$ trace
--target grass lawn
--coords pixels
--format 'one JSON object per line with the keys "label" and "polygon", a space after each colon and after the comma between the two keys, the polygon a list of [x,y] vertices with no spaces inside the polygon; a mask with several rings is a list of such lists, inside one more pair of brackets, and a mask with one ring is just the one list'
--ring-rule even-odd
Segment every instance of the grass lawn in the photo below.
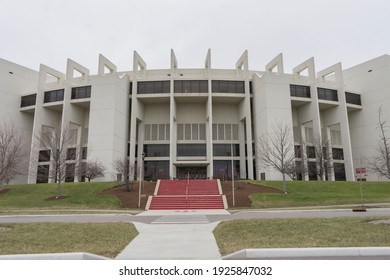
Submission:
{"label": "grass lawn", "polygon": [[28,224],[0,224],[0,255],[7,254],[25,254],[48,253],[83,252],[87,252],[112,258],[116,257],[132,239],[136,237],[138,233],[134,226],[129,223],[30,223]]}
{"label": "grass lawn", "polygon": [[349,247],[390,246],[390,225],[379,225],[369,224],[368,221],[390,219],[390,217],[381,217],[379,218],[344,218],[322,219],[272,219],[250,220],[239,220],[220,223],[214,231],[215,236],[222,255],[226,255],[242,249],[257,248],[292,248],[315,247]]}
{"label": "grass lawn", "polygon": [[123,209],[117,197],[97,194],[105,189],[110,188],[118,184],[118,182],[96,182],[92,183],[63,183],[61,186],[61,196],[69,196],[65,199],[51,200],[45,200],[56,195],[56,184],[17,185],[7,186],[10,190],[6,193],[0,195],[0,210],[21,209]]}
{"label": "grass lawn", "polygon": [[[252,201],[252,208],[266,208],[289,207],[312,206],[340,205],[345,204],[361,204],[360,186],[359,182],[304,181],[287,181],[287,188],[288,194],[258,193],[253,194],[249,197]],[[363,203],[390,203],[390,182],[362,182],[363,198]],[[251,181],[254,183],[283,190],[282,181]]]}

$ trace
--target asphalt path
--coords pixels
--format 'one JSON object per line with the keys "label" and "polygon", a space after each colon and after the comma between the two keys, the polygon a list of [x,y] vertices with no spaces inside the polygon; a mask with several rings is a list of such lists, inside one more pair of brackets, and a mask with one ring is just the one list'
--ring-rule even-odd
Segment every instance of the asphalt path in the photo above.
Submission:
{"label": "asphalt path", "polygon": [[[374,209],[369,209],[365,212],[354,212],[350,209],[314,210],[260,210],[256,211],[252,210],[244,211],[232,214],[221,214],[217,211],[214,215],[211,210],[207,214],[187,213],[176,213],[161,211],[157,211],[145,216],[145,212],[138,215],[134,215],[121,213],[103,214],[72,214],[50,215],[6,215],[0,216],[0,223],[32,223],[55,222],[83,223],[88,222],[136,222],[148,224],[161,223],[176,223],[180,224],[185,223],[203,223],[244,219],[262,219],[285,218],[328,218],[351,217],[368,217],[379,216],[390,217],[390,208],[376,208]],[[202,216],[202,220],[193,218],[197,216]],[[162,219],[168,214],[170,219]]]}

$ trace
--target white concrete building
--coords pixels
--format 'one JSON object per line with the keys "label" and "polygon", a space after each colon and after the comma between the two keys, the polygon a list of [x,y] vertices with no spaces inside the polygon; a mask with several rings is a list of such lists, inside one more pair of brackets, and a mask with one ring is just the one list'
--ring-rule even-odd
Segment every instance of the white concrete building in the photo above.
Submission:
{"label": "white concrete building", "polygon": [[[73,136],[67,147],[81,155],[81,161],[99,159],[106,168],[105,176],[99,180],[116,180],[118,175],[113,164],[115,160],[128,157],[133,175],[137,176],[143,163],[145,179],[170,178],[232,178],[232,165],[237,178],[272,180],[282,178],[279,173],[263,165],[257,154],[257,140],[264,135],[271,134],[274,127],[282,123],[289,127],[297,152],[297,162],[303,162],[305,172],[298,171],[298,178],[304,180],[317,180],[318,159],[313,151],[313,143],[317,136],[327,139],[331,145],[327,148],[333,168],[329,169],[326,175],[327,180],[355,180],[355,168],[368,167],[361,160],[372,156],[378,139],[377,122],[377,109],[382,105],[386,116],[390,121],[390,55],[385,55],[345,70],[339,63],[316,73],[313,57],[295,67],[290,74],[284,72],[282,53],[275,58],[260,71],[248,70],[248,52],[244,52],[233,69],[213,69],[211,63],[211,52],[207,52],[204,67],[200,69],[181,69],[172,50],[170,69],[157,70],[148,69],[145,61],[134,51],[132,71],[118,72],[115,65],[102,55],[99,56],[98,73],[92,76],[88,69],[68,58],[66,73],[62,73],[42,64],[38,72],[0,59],[0,120],[12,120],[23,133],[30,150],[28,165],[12,182],[21,183],[51,182],[47,175],[50,166],[44,149],[38,140],[40,134],[69,126]],[[67,166],[67,181],[81,180],[75,171],[80,163],[70,156]],[[368,172],[367,180],[383,180],[376,175]],[[142,162],[143,151],[146,157]]]}

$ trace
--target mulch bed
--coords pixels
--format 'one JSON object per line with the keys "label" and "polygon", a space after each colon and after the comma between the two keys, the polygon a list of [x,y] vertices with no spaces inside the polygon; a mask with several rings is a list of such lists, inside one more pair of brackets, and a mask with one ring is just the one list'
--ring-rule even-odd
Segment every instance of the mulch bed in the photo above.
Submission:
{"label": "mulch bed", "polygon": [[7,192],[11,190],[8,188],[0,188],[0,195],[3,194],[7,193]]}
{"label": "mulch bed", "polygon": [[[131,191],[127,191],[125,185],[114,187],[103,191],[101,194],[108,195],[112,195],[117,197],[121,201],[122,207],[130,209],[138,209],[139,191],[139,185],[140,184],[136,183],[132,185]],[[145,196],[141,196],[141,209],[145,209],[148,197],[148,196],[153,195],[156,183],[157,182],[152,182],[144,181],[144,192]]]}
{"label": "mulch bed", "polygon": [[[251,202],[248,196],[253,193],[284,193],[277,189],[267,187],[253,184],[245,182],[237,181],[235,184],[235,207],[240,207],[247,208],[251,207]],[[124,185],[105,190],[100,194],[109,195],[113,195],[117,197],[121,201],[122,207],[132,209],[138,209],[139,184],[137,183],[133,185],[131,192],[127,191]],[[144,186],[144,193],[146,196],[141,197],[141,209],[145,209],[147,200],[149,195],[153,195],[156,183],[157,182],[149,182],[145,181]],[[231,181],[221,181],[222,190],[227,199],[229,207],[232,207],[232,185]]]}

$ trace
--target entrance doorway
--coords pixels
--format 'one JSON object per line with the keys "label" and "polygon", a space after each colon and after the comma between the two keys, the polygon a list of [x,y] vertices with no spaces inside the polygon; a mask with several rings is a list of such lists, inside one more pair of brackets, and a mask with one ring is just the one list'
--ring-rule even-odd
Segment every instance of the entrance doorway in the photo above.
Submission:
{"label": "entrance doorway", "polygon": [[177,167],[177,179],[182,180],[190,179],[191,180],[202,180],[207,179],[207,167],[192,166],[189,166],[185,167]]}

